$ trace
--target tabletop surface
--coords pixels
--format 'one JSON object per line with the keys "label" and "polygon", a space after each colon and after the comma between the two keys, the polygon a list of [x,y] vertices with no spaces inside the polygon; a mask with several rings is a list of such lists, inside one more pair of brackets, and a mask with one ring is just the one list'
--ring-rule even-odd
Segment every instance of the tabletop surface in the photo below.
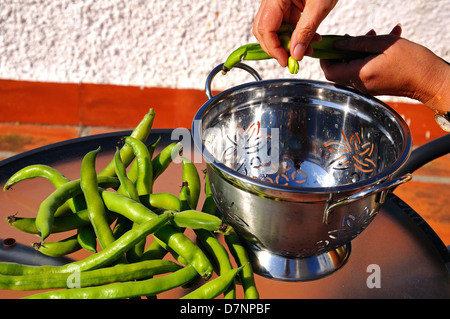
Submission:
{"label": "tabletop surface", "polygon": [[[450,253],[433,231],[419,215],[398,197],[390,193],[373,222],[356,238],[352,241],[350,257],[344,266],[329,276],[318,280],[303,282],[282,282],[256,275],[256,282],[261,298],[287,299],[302,298],[450,298]],[[7,178],[22,167],[32,164],[47,164],[59,170],[70,179],[79,178],[82,156],[101,145],[101,151],[97,158],[97,168],[103,167],[111,160],[117,143],[126,132],[118,132],[76,139],[54,144],[21,154],[0,163],[0,183],[2,187]],[[1,213],[0,220],[0,236],[2,240],[9,237],[15,238],[18,244],[10,249],[0,245],[0,260],[9,261],[19,258],[22,262],[37,263],[67,262],[59,259],[37,259],[37,253],[28,249],[31,242],[37,240],[36,235],[22,233],[9,225],[4,218],[14,214],[31,217],[35,215],[41,201],[52,191],[53,187],[47,180],[38,178],[17,183],[11,190],[0,192]],[[181,164],[173,163],[156,182],[154,187],[156,192],[169,192],[178,194],[181,183]],[[173,140],[168,130],[154,130],[148,140],[154,140],[160,135],[162,138],[155,153]],[[25,292],[0,290],[0,298],[16,298],[28,295],[33,292]],[[177,298],[186,293],[180,288],[161,294],[162,298]],[[85,258],[89,253],[80,251],[68,256],[73,259]],[[53,234],[51,240],[57,240],[67,237],[67,234]],[[206,164],[202,161],[195,164],[200,172]],[[199,158],[195,151],[191,151],[192,159]],[[242,291],[236,296],[242,298]],[[184,156],[190,156],[185,151]]]}

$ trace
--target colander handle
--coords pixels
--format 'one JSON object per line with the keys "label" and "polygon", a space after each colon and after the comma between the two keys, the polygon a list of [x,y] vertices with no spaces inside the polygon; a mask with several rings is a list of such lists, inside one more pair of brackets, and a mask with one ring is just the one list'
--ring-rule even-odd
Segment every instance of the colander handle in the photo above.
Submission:
{"label": "colander handle", "polygon": [[[411,174],[406,174],[402,176],[380,184],[375,185],[357,193],[345,198],[339,200],[333,203],[329,204],[324,211],[323,222],[328,225],[329,216],[332,212],[334,210],[342,206],[350,204],[356,201],[381,192],[388,190],[406,182],[411,180],[412,176]],[[384,197],[380,201],[381,205],[384,201]]]}
{"label": "colander handle", "polygon": [[[212,81],[217,74],[223,70],[223,63],[217,66],[211,71],[206,80],[205,89],[208,99],[211,99],[213,96],[211,86]],[[233,67],[238,68],[239,68],[244,70],[251,74],[255,79],[257,81],[261,81],[262,79],[258,72],[249,66],[243,63],[239,63]]]}

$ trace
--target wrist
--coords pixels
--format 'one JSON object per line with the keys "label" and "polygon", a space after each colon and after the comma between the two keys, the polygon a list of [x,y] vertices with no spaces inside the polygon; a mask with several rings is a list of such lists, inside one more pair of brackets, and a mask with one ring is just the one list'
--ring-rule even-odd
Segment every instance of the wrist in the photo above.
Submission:
{"label": "wrist", "polygon": [[450,65],[444,61],[440,60],[432,75],[434,80],[429,83],[431,83],[429,92],[419,99],[422,103],[434,111],[438,113],[445,113],[450,112]]}
{"label": "wrist", "polygon": [[433,96],[429,100],[425,102],[425,105],[436,112],[435,117],[434,117],[437,124],[446,132],[450,132],[450,65],[443,61],[445,65],[442,67],[443,79],[437,90]]}

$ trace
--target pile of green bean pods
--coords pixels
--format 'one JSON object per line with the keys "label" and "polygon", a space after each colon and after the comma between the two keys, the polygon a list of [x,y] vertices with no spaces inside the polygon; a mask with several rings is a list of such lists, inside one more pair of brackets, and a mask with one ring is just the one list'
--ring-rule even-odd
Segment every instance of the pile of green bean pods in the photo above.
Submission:
{"label": "pile of green bean pods", "polygon": [[[155,115],[151,108],[131,133],[123,139],[123,145],[117,148],[109,164],[97,173],[96,161],[100,148],[88,152],[82,159],[79,179],[71,181],[55,168],[41,164],[35,164],[24,167],[12,175],[2,188],[6,191],[19,182],[38,177],[48,179],[56,189],[42,201],[35,217],[8,216],[5,220],[19,231],[38,235],[39,240],[32,244],[34,248],[49,256],[65,256],[82,249],[88,251],[88,256],[61,266],[44,265],[34,266],[10,262],[0,262],[0,289],[11,290],[45,290],[24,298],[67,298],[71,299],[120,298],[157,298],[158,294],[179,287],[186,290],[185,299],[197,299],[222,297],[228,299],[236,298],[236,288],[241,285],[246,299],[259,299],[251,266],[246,252],[232,228],[215,215],[216,206],[213,200],[206,171],[204,181],[205,201],[199,204],[202,181],[194,164],[182,154],[181,143],[175,142],[164,147],[158,154],[154,154],[159,140],[147,145]],[[180,193],[176,194],[157,192],[154,188],[154,182],[164,172],[178,155],[181,161],[182,169]],[[59,241],[51,241],[51,234],[67,232],[67,237]],[[195,234],[195,240],[190,239],[184,232],[190,228]],[[224,236],[224,245],[219,240],[219,236]]]}

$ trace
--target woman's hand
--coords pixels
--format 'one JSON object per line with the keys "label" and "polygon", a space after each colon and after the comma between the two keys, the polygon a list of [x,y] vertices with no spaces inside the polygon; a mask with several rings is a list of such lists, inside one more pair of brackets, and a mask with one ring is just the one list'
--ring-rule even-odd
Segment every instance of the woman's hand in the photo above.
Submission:
{"label": "woman's hand", "polygon": [[281,46],[276,33],[283,22],[293,25],[295,29],[292,35],[291,40],[290,54],[299,62],[307,52],[312,53],[310,45],[311,41],[317,39],[316,30],[320,24],[337,3],[338,0],[262,0],[261,4],[254,21],[253,26],[253,33],[260,43],[262,48],[271,56],[277,60],[280,65],[284,67],[287,65],[288,55]]}
{"label": "woman's hand", "polygon": [[321,66],[327,79],[343,85],[350,85],[363,92],[372,95],[383,95],[404,96],[418,100],[434,110],[445,111],[450,111],[450,66],[428,49],[418,44],[400,37],[401,31],[400,26],[396,26],[389,35],[376,36],[373,30],[366,35],[335,42],[336,49],[341,49],[374,53],[365,58],[347,61],[321,60]]}

